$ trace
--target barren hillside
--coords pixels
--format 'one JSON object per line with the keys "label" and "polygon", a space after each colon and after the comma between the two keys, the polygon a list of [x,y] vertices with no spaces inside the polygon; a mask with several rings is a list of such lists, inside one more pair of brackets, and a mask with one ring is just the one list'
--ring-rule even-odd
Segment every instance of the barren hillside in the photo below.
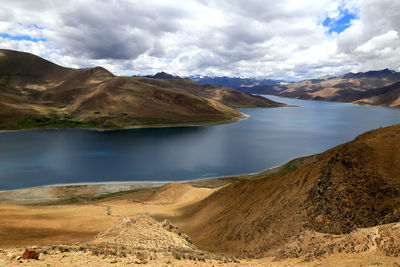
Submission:
{"label": "barren hillside", "polygon": [[231,107],[240,108],[264,107],[265,108],[288,106],[285,104],[276,102],[260,96],[256,96],[241,92],[231,88],[207,84],[206,85],[200,84],[189,79],[184,79],[164,73],[164,75],[154,75],[155,79],[143,77],[136,77],[134,78],[144,83],[152,84],[164,88],[171,88],[182,92],[186,92],[198,96],[212,99]]}
{"label": "barren hillside", "polygon": [[358,228],[370,227],[400,221],[400,153],[400,125],[368,132],[358,137],[353,141],[339,146],[318,155],[314,162],[284,175],[269,176],[264,179],[235,183],[223,188],[204,200],[189,207],[185,212],[192,222],[185,230],[200,248],[217,252],[263,255],[280,248],[292,237],[306,230],[329,234],[346,234]]}
{"label": "barren hillside", "polygon": [[113,129],[118,128],[130,128],[140,126],[181,125],[194,124],[198,125],[234,121],[246,116],[225,104],[237,107],[272,107],[285,105],[259,97],[252,96],[227,88],[206,88],[194,82],[176,79],[165,84],[158,79],[139,79],[132,77],[118,77],[101,67],[78,69],[65,68],[31,54],[3,49],[0,54],[0,129],[43,128],[69,128],[73,127]]}

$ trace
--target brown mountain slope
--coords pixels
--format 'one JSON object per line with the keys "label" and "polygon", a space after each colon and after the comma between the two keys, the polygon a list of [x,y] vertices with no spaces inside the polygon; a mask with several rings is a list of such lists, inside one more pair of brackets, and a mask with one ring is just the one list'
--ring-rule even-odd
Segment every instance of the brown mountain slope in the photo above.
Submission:
{"label": "brown mountain slope", "polygon": [[0,54],[0,129],[12,129],[50,127],[64,128],[74,127],[103,128],[107,129],[135,127],[145,125],[176,125],[214,123],[233,121],[244,117],[243,114],[214,100],[191,94],[184,91],[176,90],[138,81],[134,78],[124,77],[117,77],[102,67],[82,69],[71,69],[62,67],[31,54],[1,49]]}
{"label": "brown mountain slope", "polygon": [[360,94],[360,99],[354,102],[355,104],[372,105],[380,105],[394,107],[400,107],[400,82],[397,82],[393,84],[385,87],[374,89],[369,90]]}
{"label": "brown mountain slope", "polygon": [[67,109],[72,116],[85,121],[94,121],[103,127],[115,127],[120,128],[133,127],[138,124],[183,124],[193,122],[211,123],[217,121],[227,121],[236,119],[243,116],[241,113],[218,102],[210,99],[198,97],[190,94],[169,89],[152,86],[138,82],[130,78],[122,77],[116,77],[92,87],[84,94],[79,95]]}
{"label": "brown mountain slope", "polygon": [[[399,73],[387,69],[379,71],[373,71],[362,73],[351,73],[340,76],[330,76],[317,79],[305,80],[297,83],[275,86],[269,86],[264,93],[274,94],[279,96],[305,99],[331,101],[351,103],[390,106],[396,106],[400,105],[397,100],[400,96],[399,91],[389,90],[393,84],[400,81],[400,73]],[[390,94],[390,96],[385,95]]]}
{"label": "brown mountain slope", "polygon": [[22,119],[27,114],[40,114],[43,109],[43,103],[37,100],[42,91],[57,84],[61,79],[74,71],[73,69],[65,68],[50,62],[34,55],[27,53],[10,50],[0,49],[0,126],[9,124]]}
{"label": "brown mountain slope", "polygon": [[221,189],[199,203],[193,205],[186,210],[185,221],[191,221],[184,229],[192,238],[195,244],[202,249],[235,254],[240,253],[248,255],[265,255],[281,248],[292,237],[306,230],[332,234],[346,234],[357,228],[369,227],[400,221],[400,153],[400,125],[372,131],[359,136],[354,141],[341,145],[316,156],[315,161],[305,166],[282,175],[272,176],[263,179],[232,184]]}
{"label": "brown mountain slope", "polygon": [[14,87],[20,89],[28,88],[29,89],[44,89],[50,85],[52,85],[56,82],[61,80],[65,76],[75,71],[74,69],[62,67],[44,59],[29,53],[22,52],[4,49],[0,49],[0,84]]}
{"label": "brown mountain slope", "polygon": [[[169,88],[183,92],[186,92],[198,96],[212,99],[229,106],[237,108],[258,107],[277,107],[288,106],[285,104],[277,102],[260,96],[256,96],[241,92],[231,88],[211,85],[207,84],[207,85],[200,84],[189,79],[177,78],[166,73],[153,76],[162,78],[134,77],[134,78],[142,82],[158,86],[164,88]],[[168,79],[164,77],[169,77]]]}

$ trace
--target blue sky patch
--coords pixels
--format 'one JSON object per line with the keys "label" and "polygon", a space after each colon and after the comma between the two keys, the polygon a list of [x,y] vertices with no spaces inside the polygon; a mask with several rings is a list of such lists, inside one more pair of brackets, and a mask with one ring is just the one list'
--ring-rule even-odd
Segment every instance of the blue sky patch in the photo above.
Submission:
{"label": "blue sky patch", "polygon": [[28,28],[33,28],[41,30],[47,29],[45,27],[39,26],[36,24],[32,24],[28,25]]}
{"label": "blue sky patch", "polygon": [[14,40],[18,41],[27,40],[25,41],[40,42],[45,42],[48,40],[45,38],[34,38],[30,36],[26,35],[18,35],[14,36],[6,33],[0,33],[0,37],[6,39]]}
{"label": "blue sky patch", "polygon": [[351,13],[347,10],[340,10],[340,14],[338,18],[332,18],[328,17],[322,22],[323,26],[328,27],[329,29],[329,33],[335,32],[339,34],[349,27],[350,27],[351,23],[351,20],[356,19],[358,19],[357,14]]}

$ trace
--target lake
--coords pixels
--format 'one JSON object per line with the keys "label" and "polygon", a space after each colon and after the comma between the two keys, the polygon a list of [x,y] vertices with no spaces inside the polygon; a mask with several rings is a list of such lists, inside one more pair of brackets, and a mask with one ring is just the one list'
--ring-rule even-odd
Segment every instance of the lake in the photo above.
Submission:
{"label": "lake", "polygon": [[268,96],[274,100],[298,106],[298,107],[243,109],[239,111],[251,115],[249,119],[229,124],[213,126],[156,128],[110,131],[101,132],[77,129],[59,130],[38,130],[7,132],[0,132],[0,190],[15,189],[35,186],[55,184],[114,181],[177,181],[201,178],[258,172],[284,163],[296,157],[319,153],[337,145],[351,140],[361,133],[376,128],[400,123],[400,109],[364,106],[356,106],[348,104],[329,102],[309,101]]}

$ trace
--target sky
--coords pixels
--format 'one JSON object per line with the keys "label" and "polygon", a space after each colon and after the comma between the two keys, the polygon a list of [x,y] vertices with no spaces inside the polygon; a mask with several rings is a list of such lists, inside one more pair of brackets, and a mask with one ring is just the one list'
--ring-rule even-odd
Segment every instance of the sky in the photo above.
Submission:
{"label": "sky", "polygon": [[266,78],[292,81],[323,76],[388,68],[400,72],[400,0],[394,0],[199,0],[59,0],[1,0],[0,11],[0,48],[18,50],[32,53],[63,66],[76,68],[102,66],[117,75],[147,75],[162,71],[181,76],[198,75]]}

